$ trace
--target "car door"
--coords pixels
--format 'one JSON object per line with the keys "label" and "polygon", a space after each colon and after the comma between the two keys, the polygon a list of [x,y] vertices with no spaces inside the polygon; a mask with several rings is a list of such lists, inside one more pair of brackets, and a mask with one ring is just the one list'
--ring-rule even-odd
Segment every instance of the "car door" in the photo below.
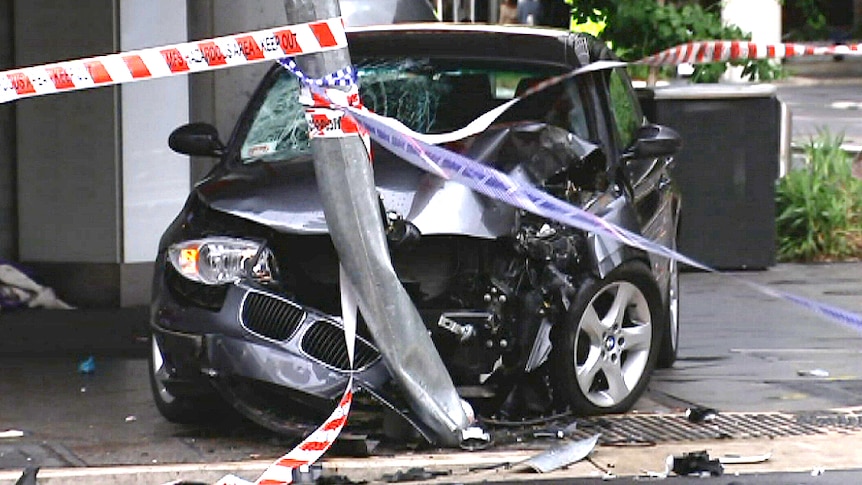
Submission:
{"label": "car door", "polygon": [[642,233],[646,237],[663,245],[670,246],[674,240],[671,183],[668,167],[670,161],[669,157],[635,157],[632,148],[644,123],[644,118],[637,98],[631,86],[631,81],[623,68],[617,68],[604,72],[605,88],[612,127],[611,131],[614,138],[621,171],[630,189],[634,207]]}

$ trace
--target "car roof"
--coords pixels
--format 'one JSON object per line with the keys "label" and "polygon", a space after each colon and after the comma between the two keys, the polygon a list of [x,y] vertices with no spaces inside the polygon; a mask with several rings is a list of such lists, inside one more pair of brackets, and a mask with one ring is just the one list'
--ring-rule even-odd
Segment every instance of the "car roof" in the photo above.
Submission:
{"label": "car roof", "polygon": [[[601,59],[613,58],[606,46],[593,37],[586,34],[574,33],[565,30],[543,27],[435,22],[381,25],[347,28],[348,42],[355,50],[365,55],[414,55],[420,53],[433,57],[442,57],[516,61],[562,65],[570,67],[581,67],[574,46],[579,43],[585,43],[590,53],[590,62]],[[397,37],[397,42],[393,42],[393,37]]]}

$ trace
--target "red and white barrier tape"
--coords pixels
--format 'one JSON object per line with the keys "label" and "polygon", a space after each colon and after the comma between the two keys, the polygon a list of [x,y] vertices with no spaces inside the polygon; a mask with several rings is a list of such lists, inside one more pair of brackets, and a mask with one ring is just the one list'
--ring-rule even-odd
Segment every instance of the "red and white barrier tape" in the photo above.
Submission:
{"label": "red and white barrier tape", "polygon": [[[250,482],[233,475],[224,476],[216,485],[284,485],[292,483],[294,470],[309,466],[318,460],[333,444],[346,424],[353,396],[353,379],[351,375],[339,404],[326,421],[309,436],[293,449],[270,465],[255,482]],[[354,361],[355,338],[357,325],[357,306],[356,293],[343,268],[339,266],[339,280],[341,296],[342,317],[347,351],[351,369]]]}
{"label": "red and white barrier tape", "polygon": [[347,41],[341,17],[320,21],[286,26],[204,40],[55,63],[0,72],[0,104],[22,98],[103,86],[242,65],[347,47]]}
{"label": "red and white barrier tape", "polygon": [[744,41],[722,41],[712,40],[687,43],[666,50],[635,62],[635,64],[643,64],[653,66],[668,66],[686,63],[695,64],[761,59],[782,59],[794,57],[830,55],[862,55],[862,44],[825,46],[790,43],[760,43]]}

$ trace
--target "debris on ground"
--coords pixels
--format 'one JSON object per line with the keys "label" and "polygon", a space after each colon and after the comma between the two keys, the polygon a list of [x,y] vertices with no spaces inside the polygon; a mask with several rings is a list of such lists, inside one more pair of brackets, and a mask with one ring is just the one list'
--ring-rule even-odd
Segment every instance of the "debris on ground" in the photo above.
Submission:
{"label": "debris on ground", "polygon": [[718,460],[722,465],[733,464],[737,465],[746,464],[754,464],[766,462],[771,459],[772,453],[770,452],[759,455],[749,455],[727,454],[719,457]]}
{"label": "debris on ground", "polygon": [[540,473],[546,473],[585,459],[594,449],[601,435],[597,434],[589,438],[578,441],[574,441],[560,446],[556,446],[523,462],[523,464]]}
{"label": "debris on ground", "polygon": [[9,430],[4,431],[0,432],[0,439],[17,438],[22,437],[24,436],[24,432],[20,430],[9,429]]}
{"label": "debris on ground", "polygon": [[814,377],[825,378],[830,376],[830,373],[826,370],[818,368],[817,369],[801,370],[797,371],[797,375],[803,377]]}
{"label": "debris on ground", "polygon": [[708,422],[716,419],[718,415],[718,411],[712,408],[702,407],[691,407],[686,410],[685,414],[686,418],[689,422],[698,424],[699,423]]}
{"label": "debris on ground", "polygon": [[698,475],[703,476],[721,476],[723,473],[723,466],[718,459],[710,459],[707,451],[688,452],[680,456],[673,456],[668,459],[670,466],[670,471],[680,476]]}
{"label": "debris on ground", "polygon": [[13,263],[0,260],[0,310],[6,310],[24,308],[72,309],[73,307],[59,299],[51,288],[41,285],[29,276],[27,270]]}
{"label": "debris on ground", "polygon": [[92,374],[95,372],[96,366],[95,360],[93,356],[89,356],[88,358],[80,362],[78,366],[78,372],[82,374]]}
{"label": "debris on ground", "polygon": [[40,467],[27,467],[22,474],[22,476],[16,481],[15,485],[37,485],[37,481],[36,477]]}
{"label": "debris on ground", "polygon": [[383,480],[388,483],[399,483],[429,480],[438,477],[451,475],[451,471],[429,471],[424,468],[416,467],[403,471],[398,471],[393,474],[383,474]]}

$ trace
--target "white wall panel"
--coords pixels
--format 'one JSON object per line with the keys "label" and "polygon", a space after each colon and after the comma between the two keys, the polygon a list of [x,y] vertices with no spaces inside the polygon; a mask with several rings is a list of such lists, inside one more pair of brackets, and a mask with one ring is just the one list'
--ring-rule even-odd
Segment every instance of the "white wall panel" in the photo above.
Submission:
{"label": "white wall panel", "polygon": [[[154,261],[160,235],[180,210],[190,188],[189,158],[178,155],[168,148],[167,139],[171,131],[178,126],[188,122],[188,79],[185,75],[124,85],[121,90],[122,188],[123,228],[123,263]],[[123,51],[187,41],[185,4],[176,0],[120,0],[120,46]]]}

